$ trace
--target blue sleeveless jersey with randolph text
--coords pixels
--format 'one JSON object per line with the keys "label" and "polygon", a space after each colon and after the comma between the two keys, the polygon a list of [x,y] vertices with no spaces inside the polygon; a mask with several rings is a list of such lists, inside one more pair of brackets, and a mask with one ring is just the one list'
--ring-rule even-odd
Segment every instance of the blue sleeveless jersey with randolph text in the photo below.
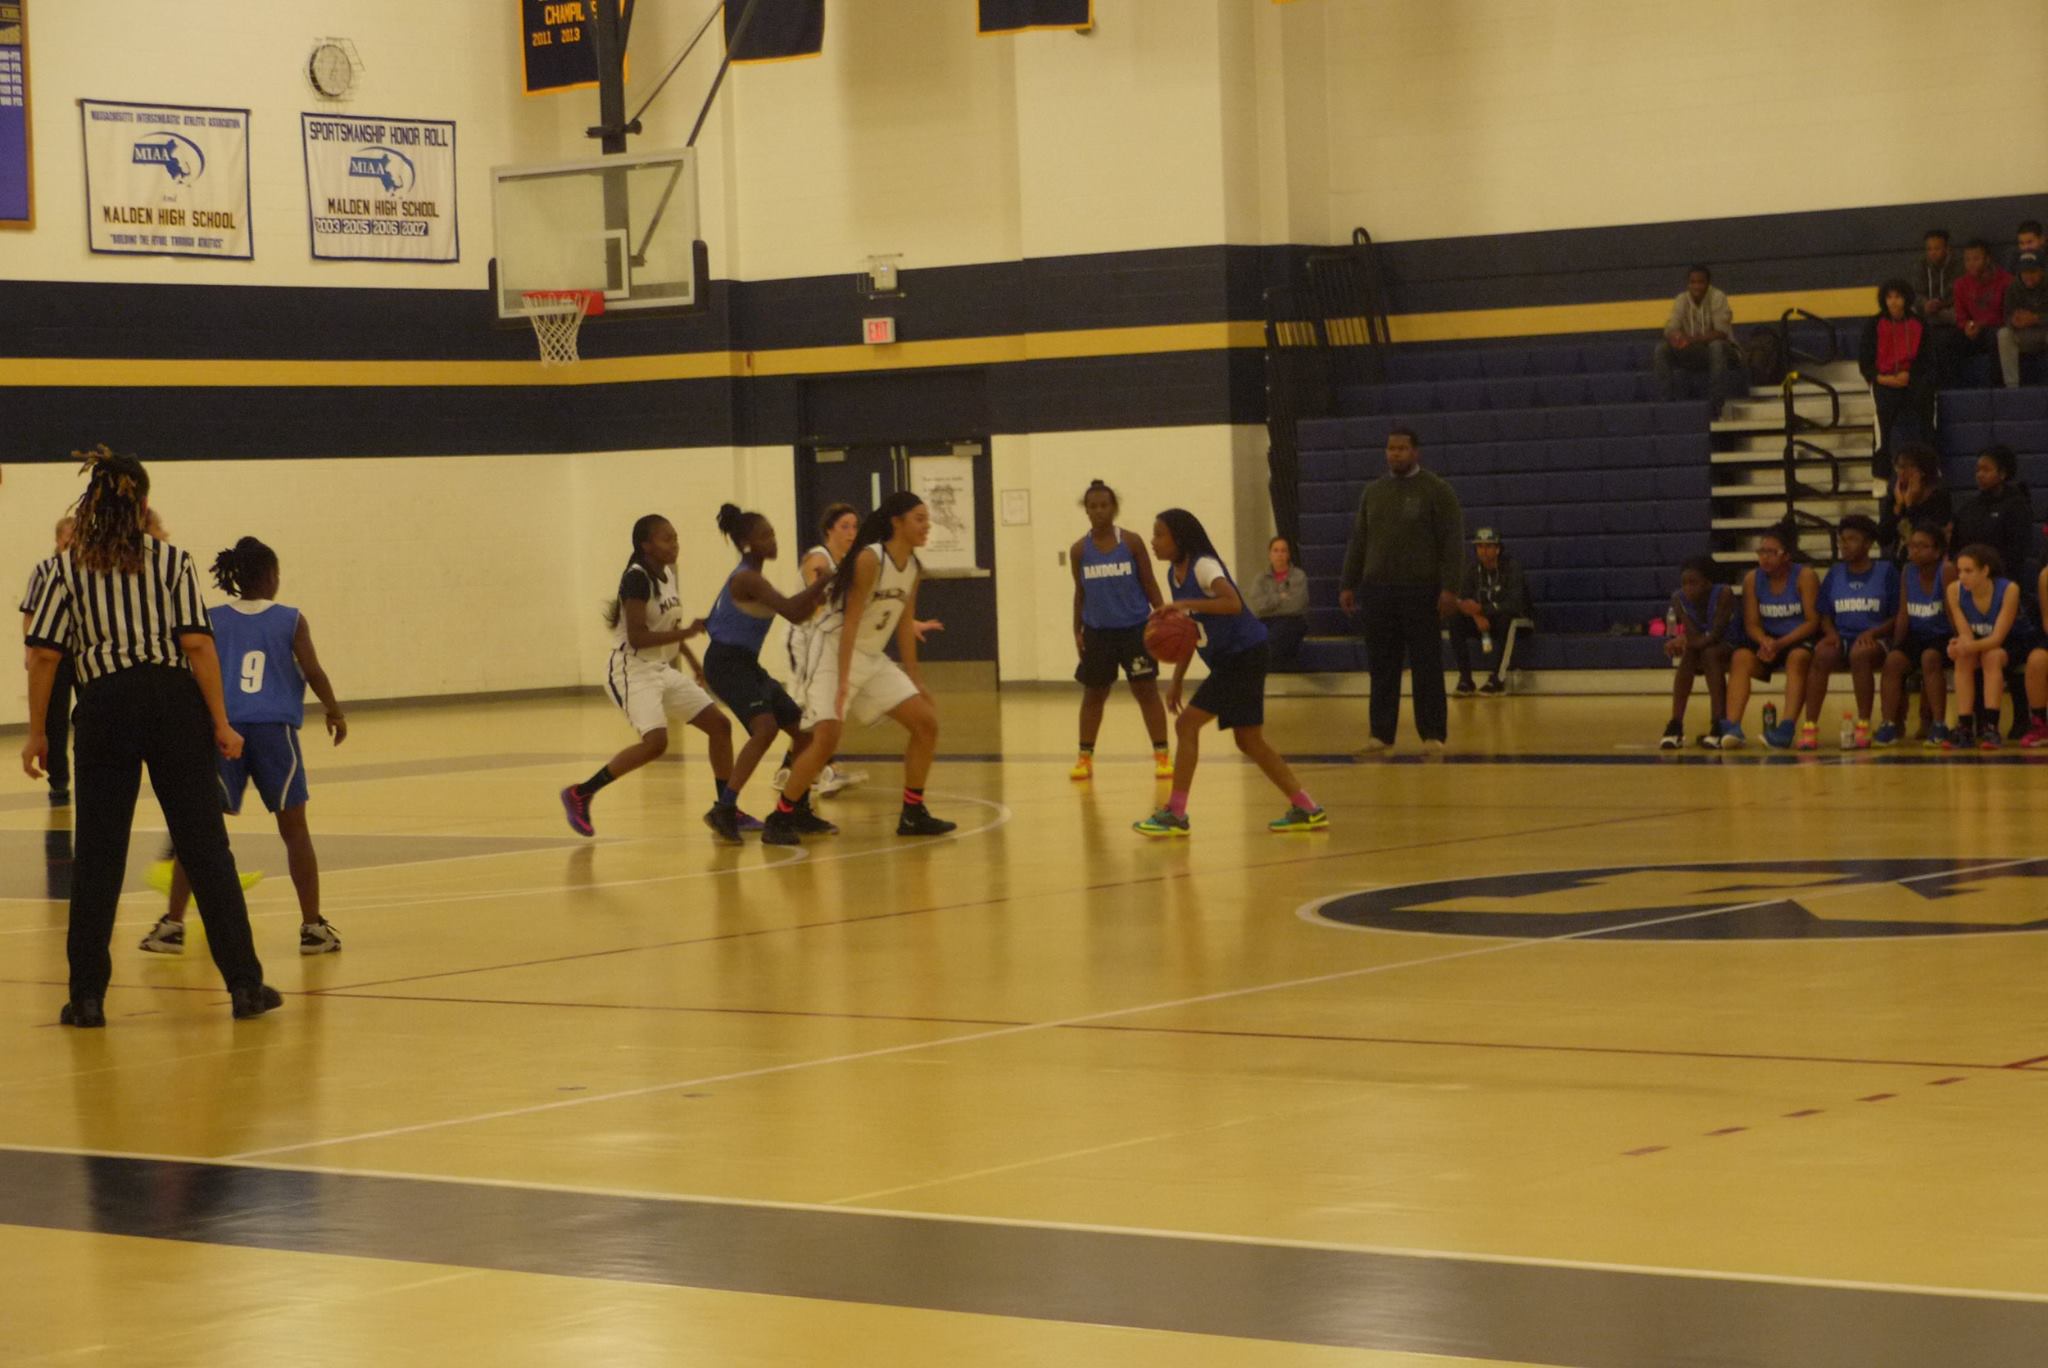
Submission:
{"label": "blue sleeveless jersey with randolph text", "polygon": [[1895,621],[1898,605],[1897,568],[1888,561],[1874,559],[1867,569],[1858,573],[1845,562],[1836,562],[1824,576],[1819,595],[1819,611],[1832,617],[1838,633],[1845,637],[1855,636],[1880,626],[1889,626]]}
{"label": "blue sleeveless jersey with randolph text", "polygon": [[[1218,661],[1263,645],[1267,640],[1266,627],[1246,606],[1233,616],[1192,615],[1190,619],[1202,629],[1197,651],[1205,663],[1213,669]],[[1236,587],[1234,580],[1216,557],[1203,557],[1190,565],[1185,579],[1175,584],[1170,569],[1168,577],[1175,600],[1196,600],[1209,598],[1209,589],[1200,572],[1205,563]]]}
{"label": "blue sleeveless jersey with randolph text", "polygon": [[1083,627],[1106,631],[1135,628],[1144,625],[1150,615],[1151,605],[1144,592],[1135,557],[1118,529],[1118,542],[1112,550],[1104,553],[1095,547],[1092,533],[1082,539],[1079,559],[1083,592]]}
{"label": "blue sleeveless jersey with randolph text", "polygon": [[[773,621],[773,617],[755,617],[744,612],[732,598],[730,574],[717,598],[707,619],[707,632],[712,642],[737,648],[758,656]],[[736,574],[747,565],[744,559],[731,574]]]}

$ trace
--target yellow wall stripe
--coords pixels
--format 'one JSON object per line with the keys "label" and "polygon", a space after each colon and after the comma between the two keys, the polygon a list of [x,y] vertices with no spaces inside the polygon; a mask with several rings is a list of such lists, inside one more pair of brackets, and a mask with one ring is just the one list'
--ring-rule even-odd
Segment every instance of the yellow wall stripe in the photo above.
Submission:
{"label": "yellow wall stripe", "polygon": [[[1264,347],[1264,327],[1257,321],[1212,322],[1043,332],[906,342],[882,346],[849,345],[742,352],[722,351],[588,359],[570,368],[542,369],[536,360],[299,360],[98,358],[7,358],[0,362],[0,387],[420,387],[589,385],[730,378],[841,374]],[[1390,320],[1396,342],[1460,341],[1655,328],[1664,320],[1668,300],[1636,301],[1402,315]],[[1738,327],[1775,321],[1784,308],[1798,306],[1832,319],[1874,312],[1873,291],[1861,288],[1732,296]]]}

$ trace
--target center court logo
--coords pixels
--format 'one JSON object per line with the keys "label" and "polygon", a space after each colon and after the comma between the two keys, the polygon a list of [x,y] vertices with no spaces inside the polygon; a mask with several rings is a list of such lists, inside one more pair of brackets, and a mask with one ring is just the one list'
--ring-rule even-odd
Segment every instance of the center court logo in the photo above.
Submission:
{"label": "center court logo", "polygon": [[1521,939],[1597,933],[1600,940],[1724,941],[1933,936],[2048,930],[2048,859],[1803,860],[1639,865],[1521,873],[1429,882],[1341,895],[1303,911],[1309,919],[1362,929]]}
{"label": "center court logo", "polygon": [[131,159],[134,165],[153,166],[162,169],[173,183],[188,187],[204,175],[206,160],[203,151],[191,140],[176,133],[166,133],[133,143]]}
{"label": "center court logo", "polygon": [[379,145],[367,145],[359,148],[350,155],[348,176],[376,181],[385,194],[399,194],[412,188],[417,178],[414,163],[401,152]]}

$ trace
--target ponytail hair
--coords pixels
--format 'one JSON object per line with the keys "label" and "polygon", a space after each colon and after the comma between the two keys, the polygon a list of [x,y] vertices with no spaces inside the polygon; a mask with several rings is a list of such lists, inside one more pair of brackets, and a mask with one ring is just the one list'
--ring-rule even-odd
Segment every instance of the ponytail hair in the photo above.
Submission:
{"label": "ponytail hair", "polygon": [[735,504],[728,502],[721,505],[716,516],[717,528],[744,554],[746,543],[765,519],[761,513],[743,511]]}
{"label": "ponytail hair", "polygon": [[858,515],[859,510],[853,505],[843,502],[835,502],[825,509],[820,518],[818,529],[821,540],[828,539],[833,526],[848,514]]}
{"label": "ponytail hair", "polygon": [[874,543],[886,541],[893,533],[895,520],[922,505],[924,501],[918,495],[906,490],[899,490],[885,497],[878,506],[863,522],[847,555],[840,560],[827,593],[828,602],[843,605],[852,583],[857,560],[862,549]]}
{"label": "ponytail hair", "polygon": [[232,547],[220,552],[212,563],[212,577],[217,587],[233,597],[246,600],[252,598],[252,591],[268,576],[275,575],[278,570],[278,559],[273,550],[254,537],[243,537]]}
{"label": "ponytail hair", "polygon": [[104,444],[72,453],[88,476],[88,485],[75,506],[73,553],[79,565],[90,570],[135,573],[141,571],[149,477],[141,462],[133,454],[115,453]]}
{"label": "ponytail hair", "polygon": [[1085,508],[1089,497],[1099,491],[1107,494],[1111,501],[1113,512],[1120,512],[1120,500],[1115,490],[1102,480],[1098,478],[1091,481],[1080,500],[1081,505]]}
{"label": "ponytail hair", "polygon": [[[621,576],[638,564],[653,579],[652,573],[642,560],[642,546],[657,527],[668,520],[661,515],[651,513],[642,516],[633,524],[631,535],[631,550]],[[603,616],[608,627],[617,628],[623,612],[621,602],[615,594],[606,605]]]}
{"label": "ponytail hair", "polygon": [[1185,509],[1172,508],[1157,514],[1157,520],[1165,525],[1174,543],[1176,560],[1190,563],[1203,556],[1215,557],[1221,564],[1222,559],[1205,529],[1197,517]]}
{"label": "ponytail hair", "polygon": [[1956,554],[1957,561],[1967,556],[1996,579],[2004,573],[2003,559],[1999,551],[1991,545],[1983,543],[1973,543],[1964,546]]}

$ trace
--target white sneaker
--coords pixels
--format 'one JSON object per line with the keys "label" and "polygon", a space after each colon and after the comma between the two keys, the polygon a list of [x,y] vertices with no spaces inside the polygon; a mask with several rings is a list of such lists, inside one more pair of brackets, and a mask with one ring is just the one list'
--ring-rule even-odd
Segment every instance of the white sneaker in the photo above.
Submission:
{"label": "white sneaker", "polygon": [[181,955],[185,949],[184,924],[167,916],[160,918],[140,943],[140,949],[152,953],[174,955]]}
{"label": "white sneaker", "polygon": [[851,785],[849,779],[835,766],[827,765],[819,774],[813,785],[813,794],[820,798],[830,796]]}
{"label": "white sneaker", "polygon": [[841,787],[854,787],[868,782],[870,776],[865,771],[842,769],[835,767]]}
{"label": "white sneaker", "polygon": [[342,947],[340,938],[330,923],[323,919],[313,923],[302,923],[300,931],[299,950],[301,954],[307,956],[338,952]]}
{"label": "white sneaker", "polygon": [[1446,747],[1445,742],[1440,740],[1424,740],[1421,744],[1422,753],[1426,756],[1435,757],[1440,757],[1444,754]]}
{"label": "white sneaker", "polygon": [[1386,753],[1390,748],[1389,744],[1376,737],[1372,737],[1354,753],[1359,756],[1372,756]]}
{"label": "white sneaker", "polygon": [[772,786],[778,793],[786,789],[791,771],[789,767],[783,766],[776,771],[772,779]]}

